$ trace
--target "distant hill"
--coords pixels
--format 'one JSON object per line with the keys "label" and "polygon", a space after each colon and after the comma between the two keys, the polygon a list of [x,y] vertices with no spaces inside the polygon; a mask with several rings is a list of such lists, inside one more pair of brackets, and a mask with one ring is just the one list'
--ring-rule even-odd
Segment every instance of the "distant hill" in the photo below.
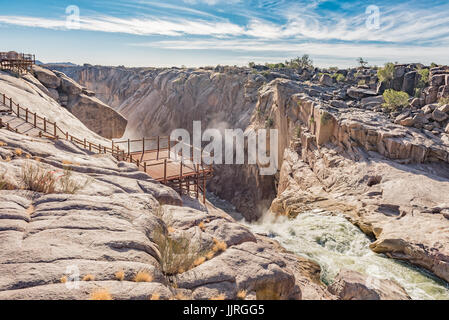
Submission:
{"label": "distant hill", "polygon": [[36,64],[39,65],[44,65],[61,66],[76,66],[78,65],[70,62],[65,62],[49,63],[44,63],[40,61],[36,61]]}

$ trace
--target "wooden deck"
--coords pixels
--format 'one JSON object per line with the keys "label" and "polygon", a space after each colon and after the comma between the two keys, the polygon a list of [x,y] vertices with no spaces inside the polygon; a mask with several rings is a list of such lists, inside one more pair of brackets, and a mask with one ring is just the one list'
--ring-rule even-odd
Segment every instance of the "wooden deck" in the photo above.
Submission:
{"label": "wooden deck", "polygon": [[19,53],[12,51],[8,52],[0,52],[0,69],[5,70],[10,70],[19,74],[25,73],[31,70],[32,67],[35,63],[35,55]]}
{"label": "wooden deck", "polygon": [[68,132],[64,132],[56,123],[29,111],[28,108],[24,108],[17,104],[10,98],[0,92],[0,127],[18,133],[30,136],[53,139],[64,139],[70,141],[79,147],[83,148],[95,153],[110,154],[118,160],[133,163],[141,170],[154,179],[173,188],[181,195],[186,194],[199,198],[201,192],[204,204],[206,200],[206,180],[214,175],[212,165],[205,165],[202,161],[199,165],[184,157],[174,157],[173,148],[179,142],[171,141],[169,137],[161,137],[143,138],[138,140],[112,141],[110,147],[100,145],[90,142],[86,138],[82,139],[75,137]]}

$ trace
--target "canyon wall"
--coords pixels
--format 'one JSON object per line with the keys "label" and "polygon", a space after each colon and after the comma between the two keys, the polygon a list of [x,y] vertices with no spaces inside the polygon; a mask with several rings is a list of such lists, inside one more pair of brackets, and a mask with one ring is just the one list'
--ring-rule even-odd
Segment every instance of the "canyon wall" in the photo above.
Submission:
{"label": "canyon wall", "polygon": [[[201,69],[129,69],[97,66],[69,67],[51,66],[69,75],[91,90],[96,92],[98,97],[112,106],[129,121],[125,137],[135,138],[148,137],[159,135],[169,135],[175,128],[182,128],[192,132],[193,121],[201,121],[203,131],[209,128],[219,129],[223,134],[225,129],[254,130],[249,127],[259,99],[258,90],[267,80],[264,76],[244,69],[228,67]],[[248,220],[255,220],[267,210],[275,196],[275,180],[273,176],[259,176],[258,167],[253,165],[217,165],[213,179],[208,185],[208,189],[225,199],[231,201],[245,216]]]}

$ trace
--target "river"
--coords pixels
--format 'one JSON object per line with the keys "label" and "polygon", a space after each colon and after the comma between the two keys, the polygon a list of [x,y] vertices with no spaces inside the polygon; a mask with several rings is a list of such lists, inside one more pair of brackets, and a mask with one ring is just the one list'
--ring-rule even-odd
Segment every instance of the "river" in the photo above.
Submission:
{"label": "river", "polygon": [[[318,263],[322,268],[321,276],[323,283],[331,284],[341,269],[354,270],[375,278],[395,280],[405,289],[412,299],[421,300],[430,300],[449,299],[449,285],[422,269],[412,266],[407,263],[385,257],[387,256],[374,253],[369,247],[371,240],[359,229],[353,225],[341,214],[317,210],[309,212],[304,212],[294,219],[289,219],[285,217],[276,217],[268,212],[258,223],[248,223],[243,220],[240,222],[248,227],[255,233],[263,234],[278,241],[284,247],[288,250],[311,259]],[[227,203],[223,201],[212,201],[220,207],[235,217],[239,214]]]}

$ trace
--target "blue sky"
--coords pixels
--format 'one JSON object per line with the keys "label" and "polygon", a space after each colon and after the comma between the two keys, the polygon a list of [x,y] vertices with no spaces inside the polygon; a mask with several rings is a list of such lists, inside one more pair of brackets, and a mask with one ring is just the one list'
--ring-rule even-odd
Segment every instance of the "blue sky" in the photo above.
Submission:
{"label": "blue sky", "polygon": [[[413,62],[449,64],[449,1],[385,1],[265,0],[170,0],[68,1],[0,0],[0,51],[11,50],[35,53],[38,59],[45,62],[66,62],[134,66],[201,66],[222,64],[245,65],[250,61],[261,62],[276,62],[307,54],[311,56],[317,66],[356,66],[355,58],[363,57],[373,65],[381,65],[386,62]],[[65,22],[73,20],[66,10],[70,6],[77,6],[79,10],[79,29]],[[373,11],[366,11],[371,4],[379,9],[379,26],[373,27]]]}

